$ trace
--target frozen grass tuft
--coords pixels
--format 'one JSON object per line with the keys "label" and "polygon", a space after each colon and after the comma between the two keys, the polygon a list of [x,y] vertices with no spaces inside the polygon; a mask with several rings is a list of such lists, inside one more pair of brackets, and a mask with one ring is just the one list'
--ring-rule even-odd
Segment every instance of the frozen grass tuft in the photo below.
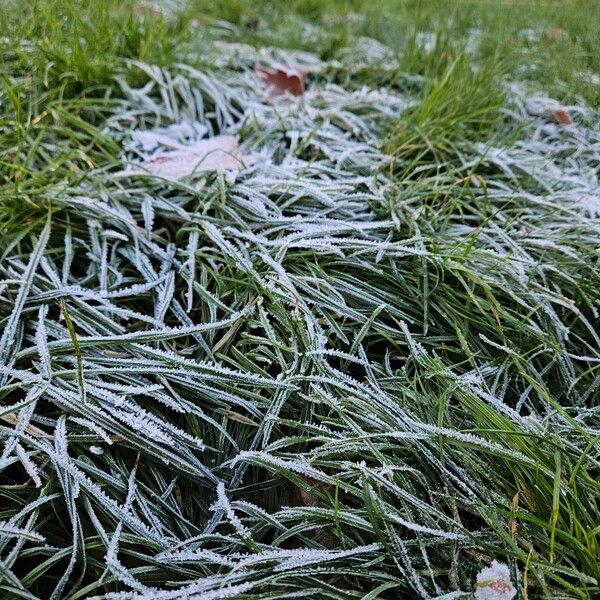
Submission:
{"label": "frozen grass tuft", "polygon": [[[121,58],[102,66],[79,63],[59,94],[54,61],[47,90],[36,68],[30,79],[16,67],[34,66],[42,51],[18,47],[0,95],[1,117],[17,126],[1,129],[0,362],[0,588],[12,598],[346,598],[555,596],[590,599],[599,592],[598,543],[599,470],[599,188],[600,138],[595,111],[581,103],[568,106],[505,81],[498,63],[486,60],[475,70],[464,54],[447,64],[434,55],[426,73],[403,77],[398,59],[383,43],[362,39],[360,59],[350,44],[332,58],[233,43],[226,23],[210,23],[205,30],[220,41],[206,44],[197,64],[162,65],[131,52],[127,35],[102,51]],[[124,168],[210,144],[220,135],[236,141],[235,152],[261,160],[225,169],[191,168],[173,178]],[[268,68],[301,64],[308,72],[306,93],[300,97],[270,97],[251,67],[257,62]],[[164,33],[165,54],[181,26],[175,2],[170,16],[147,11],[124,30],[151,42],[155,20]],[[551,117],[559,106],[574,122],[566,127]],[[85,78],[106,71],[97,88]]]}

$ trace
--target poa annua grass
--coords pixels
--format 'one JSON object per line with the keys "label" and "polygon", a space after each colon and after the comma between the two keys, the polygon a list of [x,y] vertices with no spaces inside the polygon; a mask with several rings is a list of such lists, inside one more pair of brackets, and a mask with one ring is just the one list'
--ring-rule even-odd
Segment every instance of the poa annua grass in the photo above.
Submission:
{"label": "poa annua grass", "polygon": [[[365,21],[345,13],[364,10],[359,3],[298,3],[286,25],[279,4],[169,5],[173,16],[136,12],[134,5],[51,1],[7,13],[0,98],[2,327],[0,562],[2,591],[15,597],[223,598],[305,597],[312,598],[469,596],[478,571],[493,559],[506,561],[522,596],[592,598],[598,591],[598,299],[597,165],[600,148],[593,108],[572,107],[577,126],[567,129],[550,121],[551,100],[533,91],[564,89],[560,74],[511,88],[529,41],[505,55],[490,51],[488,31],[476,56],[465,46],[472,21],[457,4],[449,21],[435,9],[400,3],[385,13],[365,7]],[[180,182],[114,175],[137,151],[129,131],[193,119],[212,132],[238,133],[246,150],[263,152],[268,160],[231,178],[215,173]],[[272,52],[276,60],[311,61],[306,97],[290,103],[269,102],[251,72],[253,60],[272,60],[237,41],[302,47],[308,34],[319,57]],[[558,14],[583,49],[588,31],[578,16],[553,8],[538,27],[541,35]],[[483,3],[482,22],[496,14],[507,38],[527,24],[507,25],[504,10]],[[423,48],[417,31],[436,32],[434,49]],[[561,98],[594,97],[586,82]],[[310,27],[300,15],[327,22],[330,30]],[[539,18],[543,11],[527,4],[522,19]],[[66,302],[71,326],[61,317],[60,302]],[[287,36],[300,23],[306,34]]]}

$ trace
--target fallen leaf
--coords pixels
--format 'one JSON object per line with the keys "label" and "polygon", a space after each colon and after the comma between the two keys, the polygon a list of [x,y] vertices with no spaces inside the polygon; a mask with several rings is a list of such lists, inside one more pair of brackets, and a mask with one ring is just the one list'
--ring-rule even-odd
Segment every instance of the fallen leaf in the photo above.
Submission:
{"label": "fallen leaf", "polygon": [[595,85],[600,85],[600,73],[593,73],[591,76],[591,83]]}
{"label": "fallen leaf", "polygon": [[566,33],[564,29],[560,28],[553,28],[547,31],[547,33],[549,37],[556,39],[562,38],[565,34]]}
{"label": "fallen leaf", "polygon": [[129,170],[117,172],[117,175],[129,175],[146,174],[157,175],[174,181],[196,173],[211,171],[239,170],[252,165],[258,160],[258,155],[242,155],[237,138],[233,136],[215,136],[215,137],[201,141],[184,148],[172,151],[163,152],[147,159],[136,163]]}
{"label": "fallen leaf", "polygon": [[477,577],[475,588],[475,598],[478,600],[512,600],[517,592],[511,580],[509,567],[506,564],[493,560],[490,566],[481,570]]}
{"label": "fallen leaf", "polygon": [[573,125],[573,120],[567,111],[563,109],[556,109],[552,111],[552,115],[554,119],[558,124],[565,125]]}
{"label": "fallen leaf", "polygon": [[[314,506],[319,504],[309,491],[294,485],[292,489],[292,502],[293,506]],[[306,476],[301,476],[302,479],[309,485],[311,490],[318,485],[318,481]]]}
{"label": "fallen leaf", "polygon": [[166,18],[170,18],[174,16],[172,12],[157,6],[150,5],[142,3],[135,7],[135,14],[139,16],[143,16],[149,14],[156,16],[160,16]]}
{"label": "fallen leaf", "polygon": [[254,70],[257,77],[263,81],[267,88],[271,97],[279,96],[288,93],[298,96],[304,94],[304,76],[300,71],[294,70],[286,70],[279,68],[275,68],[271,69],[255,65]]}
{"label": "fallen leaf", "polygon": [[145,130],[135,130],[131,131],[131,143],[133,147],[137,147],[143,154],[149,154],[163,146],[167,150],[179,150],[184,149],[192,143],[199,141],[206,135],[208,131],[207,127],[196,122],[191,122],[184,121],[165,127],[157,127],[153,129]]}
{"label": "fallen leaf", "polygon": [[309,489],[305,489],[299,486],[293,485],[291,492],[292,496],[292,505],[297,507],[306,506],[320,506],[321,504],[314,494],[319,494],[328,493],[333,496],[333,491],[331,487],[311,477],[304,475],[300,475],[300,477],[307,485]]}

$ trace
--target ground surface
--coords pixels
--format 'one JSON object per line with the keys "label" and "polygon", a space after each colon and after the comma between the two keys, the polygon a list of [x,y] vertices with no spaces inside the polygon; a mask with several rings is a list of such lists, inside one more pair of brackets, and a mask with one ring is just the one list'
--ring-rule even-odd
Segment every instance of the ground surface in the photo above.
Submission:
{"label": "ground surface", "polygon": [[[600,164],[598,31],[596,2],[294,2],[232,1],[146,4],[43,0],[4,3],[0,27],[0,598],[469,598],[510,598],[594,598],[599,589],[600,194],[597,175]],[[302,94],[274,96],[264,73],[286,86],[306,85]]]}

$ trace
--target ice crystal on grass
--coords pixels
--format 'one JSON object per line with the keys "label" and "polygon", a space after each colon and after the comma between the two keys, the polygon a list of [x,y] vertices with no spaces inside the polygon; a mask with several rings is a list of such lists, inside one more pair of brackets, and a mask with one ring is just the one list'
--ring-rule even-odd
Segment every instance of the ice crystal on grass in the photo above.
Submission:
{"label": "ice crystal on grass", "polygon": [[131,146],[137,150],[143,156],[149,155],[160,148],[185,150],[187,146],[192,145],[200,140],[207,132],[207,128],[196,122],[183,121],[164,127],[158,127],[148,130],[134,130],[130,132],[131,138]]}
{"label": "ice crystal on grass", "polygon": [[216,136],[206,140],[202,140],[190,145],[180,147],[176,150],[167,151],[152,156],[141,161],[133,162],[128,169],[118,174],[122,176],[142,175],[147,174],[175,180],[209,171],[216,171],[237,170],[251,166],[257,161],[257,156],[243,155],[240,151],[236,138],[232,136]]}
{"label": "ice crystal on grass", "polygon": [[[510,87],[502,123],[516,135],[512,145],[462,138],[456,154],[439,162],[431,145],[412,164],[386,153],[388,132],[420,103],[421,77],[383,87],[369,80],[399,70],[393,52],[378,42],[364,38],[325,61],[310,54],[207,41],[205,53],[214,71],[182,65],[164,68],[135,61],[119,67],[118,89],[96,117],[115,156],[91,169],[81,181],[42,192],[44,213],[3,245],[0,272],[1,477],[0,574],[8,593],[24,597],[42,590],[59,597],[101,594],[112,598],[347,597],[460,597],[490,554],[527,565],[531,590],[548,595],[565,585],[592,594],[598,565],[594,555],[598,414],[595,405],[599,357],[597,167],[600,143],[589,108],[567,106]],[[270,98],[252,72],[255,64],[266,70],[305,71],[303,96]],[[477,579],[477,598],[510,598],[515,591],[507,566],[494,561]],[[574,125],[556,124],[551,112],[567,110]],[[56,303],[68,304],[69,329]],[[87,401],[77,392],[82,371]],[[433,38],[421,36],[415,44],[427,47]]]}
{"label": "ice crystal on grass", "polygon": [[506,564],[496,561],[492,561],[491,565],[481,570],[477,576],[475,588],[475,597],[479,600],[511,600],[515,597],[517,592],[511,580],[509,568]]}

